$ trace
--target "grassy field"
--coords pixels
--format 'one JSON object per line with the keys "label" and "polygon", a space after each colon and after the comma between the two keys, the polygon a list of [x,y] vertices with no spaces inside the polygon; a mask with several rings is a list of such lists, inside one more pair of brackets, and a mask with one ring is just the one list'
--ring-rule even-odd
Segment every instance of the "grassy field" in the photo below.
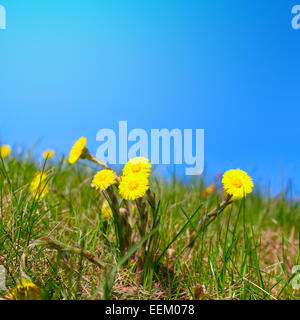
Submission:
{"label": "grassy field", "polygon": [[[24,278],[30,279],[39,289],[38,297],[42,299],[233,299],[271,300],[276,299],[300,299],[300,290],[293,289],[293,266],[300,265],[299,248],[300,204],[285,194],[272,198],[259,193],[257,187],[253,193],[220,211],[202,228],[197,228],[203,214],[213,209],[222,201],[222,185],[209,189],[199,177],[186,184],[175,178],[167,182],[151,173],[150,182],[151,189],[155,196],[156,208],[146,203],[148,214],[155,208],[145,227],[145,235],[140,232],[140,217],[137,203],[133,201],[124,202],[118,197],[121,213],[129,225],[130,231],[123,237],[128,243],[124,250],[118,240],[114,218],[102,212],[105,195],[90,186],[97,170],[86,161],[80,160],[74,167],[62,160],[36,163],[27,156],[22,157],[13,156],[0,160],[0,264],[6,268],[6,291],[0,290],[0,298],[7,299],[9,292]],[[38,169],[47,172],[49,192],[42,198],[37,194],[32,194],[29,187]],[[143,254],[145,259],[142,264],[139,260]]]}

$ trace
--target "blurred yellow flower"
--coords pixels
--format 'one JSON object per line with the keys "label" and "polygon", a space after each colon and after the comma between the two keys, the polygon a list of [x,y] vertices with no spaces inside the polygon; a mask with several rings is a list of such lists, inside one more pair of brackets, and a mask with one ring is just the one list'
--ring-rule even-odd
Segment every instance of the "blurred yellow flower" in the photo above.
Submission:
{"label": "blurred yellow flower", "polygon": [[49,159],[51,158],[55,155],[55,151],[50,149],[49,150],[45,150],[42,155],[43,155],[44,160],[45,159]]}
{"label": "blurred yellow flower", "polygon": [[0,146],[0,154],[3,159],[9,156],[11,152],[11,147],[8,145],[4,145]]}
{"label": "blurred yellow flower", "polygon": [[8,298],[11,300],[40,300],[40,294],[39,289],[35,284],[30,281],[25,279],[21,281],[21,284],[19,284],[8,294]]}
{"label": "blurred yellow flower", "polygon": [[37,172],[35,176],[30,185],[30,192],[33,193],[37,194],[42,198],[47,194],[48,194],[49,191],[47,183],[47,174],[43,172]]}
{"label": "blurred yellow flower", "polygon": [[147,177],[148,175],[149,177],[150,173],[151,164],[147,158],[143,157],[137,157],[129,160],[123,169],[123,175],[125,176],[131,174],[142,174]]}
{"label": "blurred yellow flower", "polygon": [[206,189],[205,187],[204,194],[206,197],[208,196],[216,190],[216,185],[214,184],[209,185]]}
{"label": "blurred yellow flower", "polygon": [[119,186],[119,191],[122,197],[126,200],[134,200],[138,198],[143,197],[146,192],[149,188],[149,183],[148,178],[144,176],[146,175],[141,174],[137,174],[135,175],[131,174],[129,175],[123,176]]}
{"label": "blurred yellow flower", "polygon": [[85,137],[81,137],[80,139],[76,141],[71,150],[69,156],[69,162],[70,164],[74,164],[77,162],[86,146],[87,140]]}
{"label": "blurred yellow flower", "polygon": [[106,202],[104,202],[101,207],[101,211],[104,217],[107,219],[113,216],[112,210],[111,209],[108,203]]}
{"label": "blurred yellow flower", "polygon": [[232,169],[224,173],[222,180],[223,186],[226,193],[226,194],[231,196],[231,200],[237,200],[241,199],[252,192],[252,187],[253,189],[254,185],[251,178],[245,171],[238,169]]}
{"label": "blurred yellow flower", "polygon": [[92,186],[93,186],[97,189],[104,190],[108,188],[108,187],[116,182],[116,177],[115,173],[111,170],[100,170],[95,176],[93,180]]}

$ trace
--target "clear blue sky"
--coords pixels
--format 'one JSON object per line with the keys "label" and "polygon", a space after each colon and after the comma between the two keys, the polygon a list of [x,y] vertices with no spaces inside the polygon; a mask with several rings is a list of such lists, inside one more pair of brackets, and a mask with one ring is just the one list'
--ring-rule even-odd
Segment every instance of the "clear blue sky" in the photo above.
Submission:
{"label": "clear blue sky", "polygon": [[96,132],[103,127],[117,129],[119,120],[127,120],[129,128],[205,129],[205,153],[206,169],[210,174],[232,168],[240,168],[248,171],[257,182],[270,183],[274,191],[280,190],[283,168],[286,179],[291,178],[300,192],[299,138],[300,134],[299,116],[300,94],[300,30],[296,31],[291,28],[291,8],[300,1],[278,0],[249,1],[231,0],[130,0],[126,1],[104,0],[64,0],[38,1],[0,0],[7,10],[7,30],[0,32],[0,133],[2,141],[16,146],[29,147],[40,138],[39,150],[52,147],[60,153],[67,152],[75,139],[82,135],[87,136],[90,149],[95,152],[99,145],[96,141]]}

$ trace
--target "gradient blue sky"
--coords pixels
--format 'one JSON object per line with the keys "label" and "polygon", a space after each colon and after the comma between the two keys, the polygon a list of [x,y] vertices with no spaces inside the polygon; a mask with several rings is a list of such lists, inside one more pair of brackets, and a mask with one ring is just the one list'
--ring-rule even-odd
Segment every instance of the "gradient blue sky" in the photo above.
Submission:
{"label": "gradient blue sky", "polygon": [[274,191],[280,190],[283,170],[285,178],[292,178],[298,192],[300,191],[299,137],[300,31],[291,29],[292,7],[300,1],[278,0],[249,1],[231,0],[170,0],[133,1],[95,0],[73,1],[0,0],[7,10],[7,30],[0,32],[0,134],[3,142],[28,148],[40,138],[39,150],[53,148],[60,152],[67,152],[76,138],[82,135],[87,136],[90,149],[95,152],[99,145],[96,141],[96,132],[103,127],[117,129],[119,120],[127,120],[129,128],[205,129],[205,154],[206,168],[210,173],[239,167],[249,172],[256,182],[270,183]]}

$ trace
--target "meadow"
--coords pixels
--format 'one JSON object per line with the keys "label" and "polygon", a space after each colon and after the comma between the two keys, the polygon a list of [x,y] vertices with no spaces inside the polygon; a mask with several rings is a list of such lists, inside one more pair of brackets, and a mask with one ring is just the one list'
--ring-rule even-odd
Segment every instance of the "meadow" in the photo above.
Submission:
{"label": "meadow", "polygon": [[188,300],[192,299],[243,300],[300,300],[300,290],[295,288],[296,275],[292,269],[300,263],[299,251],[300,241],[300,203],[292,197],[289,190],[285,190],[278,196],[272,197],[254,182],[254,190],[240,199],[234,200],[224,193],[221,175],[216,175],[215,181],[206,182],[202,177],[192,178],[188,183],[175,176],[167,180],[155,174],[155,169],[146,164],[147,179],[141,176],[139,182],[142,186],[137,196],[129,192],[136,183],[131,181],[132,177],[121,171],[116,172],[115,182],[103,179],[103,172],[109,173],[110,169],[88,152],[83,142],[73,160],[48,153],[38,161],[32,157],[30,153],[2,155],[0,159],[0,264],[6,269],[6,290],[0,290],[0,299],[49,299],[53,300],[146,299]]}

